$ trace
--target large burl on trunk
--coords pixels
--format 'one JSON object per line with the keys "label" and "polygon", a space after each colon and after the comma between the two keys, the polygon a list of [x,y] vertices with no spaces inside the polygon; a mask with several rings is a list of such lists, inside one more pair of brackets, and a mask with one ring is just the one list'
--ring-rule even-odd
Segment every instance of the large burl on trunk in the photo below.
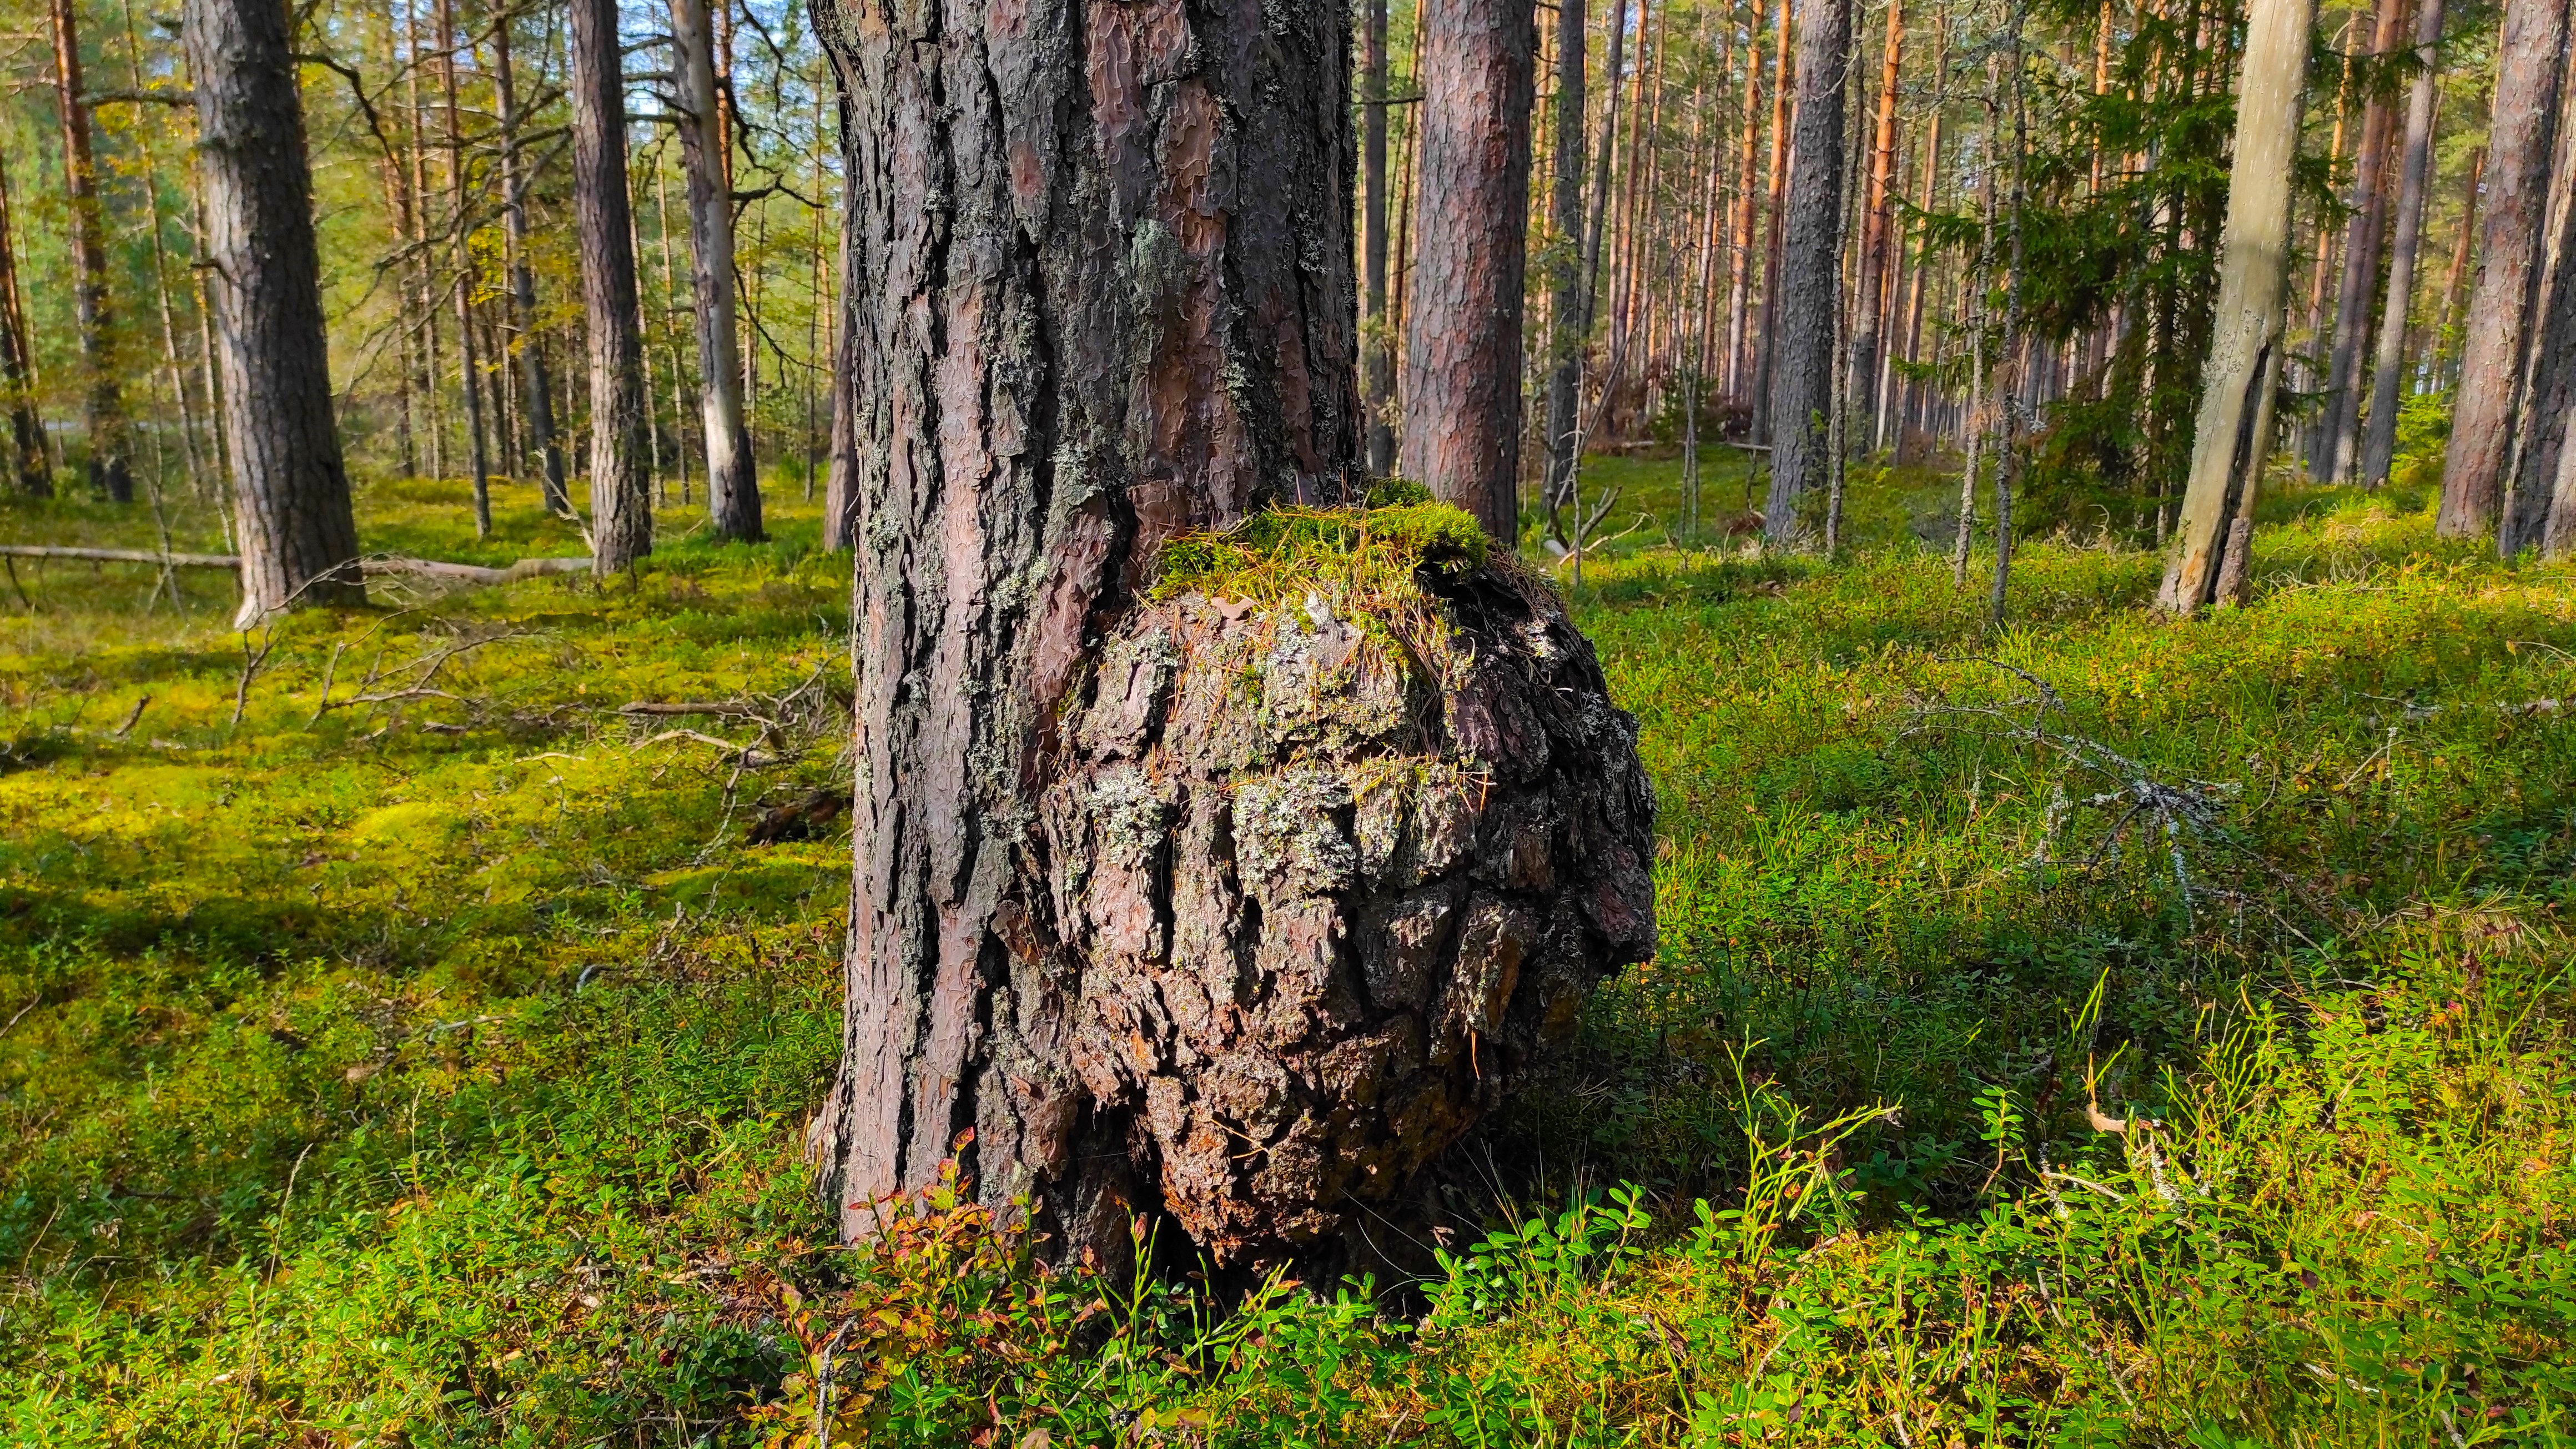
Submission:
{"label": "large burl on trunk", "polygon": [[1161,1204],[1220,1261],[1329,1235],[1353,1205],[1392,1199],[1571,1029],[1594,982],[1652,951],[1651,792],[1636,755],[1634,721],[1610,705],[1594,653],[1544,586],[1515,569],[1432,558],[1415,579],[1355,588],[1327,561],[1273,574],[1293,581],[1278,603],[1228,599],[1222,586],[1194,587],[1130,611],[1119,623],[1075,709],[1043,813],[1054,907],[1082,964],[1073,1060],[1096,1108],[1131,1113],[1130,1156],[1158,1168]]}
{"label": "large burl on trunk", "polygon": [[1481,558],[1484,536],[1460,512],[1422,503],[1368,512],[1295,506],[1346,500],[1360,478],[1348,6],[1246,0],[820,0],[817,20],[843,82],[853,296],[847,308],[854,560],[854,860],[842,1067],[811,1141],[844,1235],[868,1234],[879,1197],[929,1187],[952,1151],[991,1205],[1029,1204],[1060,1251],[1123,1248],[1130,1212],[1169,1213],[1214,1250],[1243,1258],[1326,1234],[1354,1199],[1388,1194],[1508,1085],[1578,984],[1645,947],[1646,795],[1590,654],[1543,592]]}

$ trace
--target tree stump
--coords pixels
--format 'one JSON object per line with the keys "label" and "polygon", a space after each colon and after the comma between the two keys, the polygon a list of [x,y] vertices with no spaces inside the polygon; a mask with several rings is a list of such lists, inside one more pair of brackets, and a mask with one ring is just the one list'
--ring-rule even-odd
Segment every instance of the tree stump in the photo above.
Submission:
{"label": "tree stump", "polygon": [[1508,561],[1432,555],[1412,575],[1366,583],[1290,569],[1242,598],[1219,583],[1166,589],[1124,614],[1061,720],[1060,760],[1040,811],[1055,912],[1078,963],[1071,1063],[1098,1111],[1123,1114],[1137,1182],[1158,1181],[1163,1209],[1221,1263],[1311,1244],[1336,1233],[1353,1204],[1392,1200],[1570,1033],[1595,982],[1653,952],[1652,792],[1637,755],[1635,721],[1612,705],[1595,655],[1544,583]]}

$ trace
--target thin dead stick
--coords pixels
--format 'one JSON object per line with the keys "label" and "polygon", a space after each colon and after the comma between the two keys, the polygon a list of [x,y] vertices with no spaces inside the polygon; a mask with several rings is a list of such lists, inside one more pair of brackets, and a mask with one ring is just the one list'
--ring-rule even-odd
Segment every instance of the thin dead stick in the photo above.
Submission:
{"label": "thin dead stick", "polygon": [[120,740],[129,736],[147,706],[153,702],[153,695],[145,694],[137,700],[120,725],[111,733],[111,737]]}
{"label": "thin dead stick", "polygon": [[5,565],[8,578],[22,605],[31,614],[35,613],[36,609],[19,580],[14,567],[14,557],[0,553],[0,565]]}
{"label": "thin dead stick", "polygon": [[330,694],[336,678],[336,667],[347,647],[346,641],[335,641],[333,651],[326,667],[326,674],[317,698],[317,705],[307,727],[317,724],[329,707]]}

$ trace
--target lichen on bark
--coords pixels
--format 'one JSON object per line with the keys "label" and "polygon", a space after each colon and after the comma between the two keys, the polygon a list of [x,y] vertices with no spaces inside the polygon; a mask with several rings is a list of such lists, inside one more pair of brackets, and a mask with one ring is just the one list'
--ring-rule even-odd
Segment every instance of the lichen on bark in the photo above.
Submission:
{"label": "lichen on bark", "polygon": [[1054,910],[1079,961],[1071,1060],[1096,1108],[1127,1115],[1129,1156],[1181,1228],[1222,1262],[1261,1257],[1335,1235],[1357,1203],[1390,1202],[1570,1033],[1593,983],[1652,952],[1651,791],[1635,752],[1635,723],[1611,704],[1593,652],[1543,583],[1508,562],[1428,558],[1397,588],[1386,569],[1308,568],[1303,592],[1207,586],[1147,599],[1121,617],[1063,715],[1065,745],[1041,810]]}

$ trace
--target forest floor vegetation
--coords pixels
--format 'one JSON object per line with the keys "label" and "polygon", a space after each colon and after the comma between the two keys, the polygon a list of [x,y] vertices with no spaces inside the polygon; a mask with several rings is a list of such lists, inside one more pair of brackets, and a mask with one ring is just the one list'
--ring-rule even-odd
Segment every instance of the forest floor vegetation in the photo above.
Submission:
{"label": "forest floor vegetation", "polygon": [[[718,546],[674,528],[632,577],[415,591],[234,634],[229,585],[182,573],[174,606],[145,566],[16,562],[0,624],[0,1442],[34,1444],[815,1444],[1147,1445],[2552,1444],[2576,1441],[2576,597],[2576,572],[2436,541],[2421,490],[2282,492],[2265,505],[2250,605],[2178,625],[2150,615],[2159,558],[2081,526],[2024,545],[2002,630],[1950,578],[1939,474],[1855,472],[1846,558],[1767,557],[1723,536],[1742,461],[1712,470],[1707,548],[1675,546],[1675,465],[1631,457],[1592,470],[1624,491],[1574,601],[1657,783],[1659,956],[1605,985],[1557,1076],[1460,1149],[1486,1200],[1418,1284],[1266,1282],[1243,1299],[1187,1276],[1114,1280],[1035,1267],[1025,1240],[950,1193],[898,1214],[874,1250],[835,1249],[798,1146],[837,1053],[846,840],[847,560],[817,553],[813,508],[773,495],[770,544]],[[366,549],[485,563],[582,549],[526,488],[499,488],[493,538],[473,540],[461,485],[375,482],[359,498]],[[154,546],[143,509],[0,502],[0,541]],[[214,519],[182,508],[175,546],[214,547]]]}

